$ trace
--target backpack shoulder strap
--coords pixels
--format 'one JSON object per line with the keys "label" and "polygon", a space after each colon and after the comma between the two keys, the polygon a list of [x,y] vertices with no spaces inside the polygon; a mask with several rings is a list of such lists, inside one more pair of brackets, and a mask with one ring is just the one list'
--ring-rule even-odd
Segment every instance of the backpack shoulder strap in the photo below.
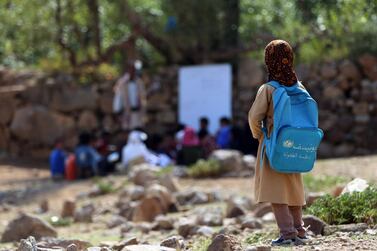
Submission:
{"label": "backpack shoulder strap", "polygon": [[266,84],[271,86],[275,88],[276,89],[280,88],[282,86],[276,81],[271,81],[267,83]]}

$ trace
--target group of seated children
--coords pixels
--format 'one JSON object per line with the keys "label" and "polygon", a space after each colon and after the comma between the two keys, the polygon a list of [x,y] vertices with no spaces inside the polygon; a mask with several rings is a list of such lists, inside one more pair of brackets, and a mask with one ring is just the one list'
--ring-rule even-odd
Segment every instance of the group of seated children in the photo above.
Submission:
{"label": "group of seated children", "polygon": [[108,159],[108,152],[106,140],[106,134],[105,132],[98,141],[94,141],[92,135],[88,133],[80,133],[78,143],[73,153],[67,153],[64,149],[62,140],[57,141],[53,150],[50,155],[50,168],[52,179],[62,179],[64,178],[70,180],[81,179],[93,176],[102,175],[114,171],[114,166]]}
{"label": "group of seated children", "polygon": [[99,139],[94,140],[91,134],[85,133],[80,134],[78,144],[75,148],[73,153],[68,154],[64,151],[62,142],[58,141],[50,155],[50,169],[53,179],[65,179],[69,180],[82,179],[94,176],[103,176],[115,171],[116,164],[121,169],[126,169],[130,166],[140,163],[149,163],[158,166],[164,167],[171,164],[171,160],[166,154],[158,154],[148,149],[144,142],[147,138],[147,134],[138,130],[134,130],[129,133],[125,144],[121,144],[119,149],[110,145],[107,138],[108,134],[104,134]]}
{"label": "group of seated children", "polygon": [[149,163],[156,166],[165,167],[173,163],[188,166],[195,163],[199,159],[204,158],[208,158],[213,151],[217,149],[234,149],[239,150],[245,153],[254,153],[245,148],[251,144],[256,150],[258,144],[253,145],[253,140],[245,134],[250,134],[248,126],[243,129],[233,125],[228,118],[224,117],[220,119],[220,126],[215,135],[212,135],[209,130],[209,121],[206,117],[202,117],[199,121],[200,125],[197,133],[191,126],[179,125],[176,131],[172,135],[168,134],[163,137],[154,134],[150,139],[140,128],[127,133],[126,137],[117,148],[109,143],[109,133],[103,133],[97,140],[90,133],[80,133],[77,145],[72,153],[68,154],[64,151],[62,141],[57,141],[54,149],[50,155],[50,166],[52,177],[56,179],[64,178],[70,180],[81,179],[93,176],[102,176],[115,171],[116,168],[125,170],[130,166],[141,163]]}

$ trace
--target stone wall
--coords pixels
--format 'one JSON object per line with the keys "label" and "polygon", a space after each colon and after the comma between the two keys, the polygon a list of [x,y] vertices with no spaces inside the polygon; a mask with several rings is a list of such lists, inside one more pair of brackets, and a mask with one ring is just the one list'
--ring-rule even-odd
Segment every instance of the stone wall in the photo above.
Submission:
{"label": "stone wall", "polygon": [[[83,130],[95,130],[104,129],[116,135],[120,128],[115,115],[112,114],[113,82],[109,81],[88,86],[78,86],[69,75],[50,75],[34,72],[15,72],[4,69],[0,71],[0,151],[6,152],[12,156],[30,156],[36,158],[46,158],[55,140],[63,137],[67,146],[73,148],[77,142],[77,134]],[[317,101],[320,109],[320,126],[325,132],[325,138],[320,150],[320,156],[327,157],[367,154],[377,152],[377,56],[363,55],[354,61],[346,60],[334,61],[311,65],[298,65],[296,70],[299,77]],[[148,90],[147,123],[146,129],[151,133],[163,133],[175,128],[177,121],[177,79],[178,66],[161,69],[154,75],[145,75],[144,80]],[[240,59],[238,74],[234,75],[233,98],[233,112],[235,122],[243,126],[247,121],[247,113],[259,87],[266,79],[264,67],[258,62],[248,58]]]}

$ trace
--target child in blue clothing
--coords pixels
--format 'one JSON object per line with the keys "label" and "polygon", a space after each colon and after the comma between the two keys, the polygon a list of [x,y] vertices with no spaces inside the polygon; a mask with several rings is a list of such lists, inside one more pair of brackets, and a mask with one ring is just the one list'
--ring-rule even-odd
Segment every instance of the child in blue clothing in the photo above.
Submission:
{"label": "child in blue clothing", "polygon": [[229,149],[231,144],[231,124],[229,119],[225,117],[222,117],[220,120],[220,127],[217,133],[216,138],[216,142],[219,148],[224,149]]}
{"label": "child in blue clothing", "polygon": [[65,168],[65,164],[66,154],[63,149],[63,145],[61,141],[57,141],[53,150],[50,155],[49,161],[50,163],[50,167],[51,177],[54,179],[60,179],[64,178]]}

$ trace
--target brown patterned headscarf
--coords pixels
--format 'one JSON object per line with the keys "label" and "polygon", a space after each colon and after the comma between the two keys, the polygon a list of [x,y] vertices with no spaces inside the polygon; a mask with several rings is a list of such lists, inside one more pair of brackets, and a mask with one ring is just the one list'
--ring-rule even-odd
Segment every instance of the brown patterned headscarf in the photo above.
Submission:
{"label": "brown patterned headscarf", "polygon": [[286,86],[290,86],[294,85],[298,81],[297,77],[293,68],[293,63],[294,57],[293,50],[289,43],[283,40],[273,40],[266,46],[265,51],[265,63],[267,67],[268,71],[268,80],[270,81],[274,80]]}

